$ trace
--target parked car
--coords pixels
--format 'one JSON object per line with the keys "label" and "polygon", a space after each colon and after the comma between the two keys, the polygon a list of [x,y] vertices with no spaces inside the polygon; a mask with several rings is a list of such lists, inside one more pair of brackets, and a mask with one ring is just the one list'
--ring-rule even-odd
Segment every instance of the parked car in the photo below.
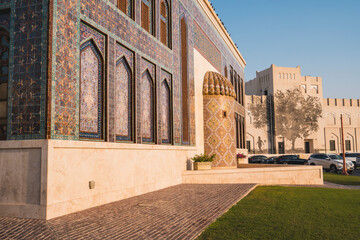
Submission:
{"label": "parked car", "polygon": [[263,159],[262,162],[264,164],[274,164],[277,158],[278,157],[268,157],[270,158]]}
{"label": "parked car", "polygon": [[267,158],[265,155],[255,155],[248,158],[248,163],[262,163],[262,159],[263,160]]}
{"label": "parked car", "polygon": [[308,164],[308,160],[307,159],[303,159],[298,156],[300,155],[281,155],[283,156],[279,156],[276,160],[276,164],[291,164],[304,165]]}
{"label": "parked car", "polygon": [[[327,171],[329,171],[335,173],[343,169],[343,160],[341,156],[336,154],[331,154],[317,153],[315,154],[311,154],[308,161],[309,165],[320,165]],[[346,167],[348,172],[351,173],[354,169],[354,165],[351,160],[346,160]]]}
{"label": "parked car", "polygon": [[[354,169],[357,169],[355,168],[360,167],[360,153],[345,153],[345,157],[347,161],[348,160],[352,161],[354,165]],[[341,158],[343,155],[341,152],[340,154]]]}

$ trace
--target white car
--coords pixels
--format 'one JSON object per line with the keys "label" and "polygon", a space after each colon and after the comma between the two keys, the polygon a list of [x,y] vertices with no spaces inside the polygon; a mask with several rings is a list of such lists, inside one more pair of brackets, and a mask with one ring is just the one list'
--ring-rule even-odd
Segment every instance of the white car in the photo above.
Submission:
{"label": "white car", "polygon": [[[316,154],[311,154],[311,155],[308,160],[308,164],[311,165],[319,165],[323,166],[323,169],[327,170],[334,173],[343,169],[343,159],[340,155],[334,154],[314,153]],[[351,173],[354,169],[354,165],[352,161],[350,160],[346,160],[346,167],[348,172]]]}
{"label": "white car", "polygon": [[[354,168],[357,169],[355,168],[360,167],[360,153],[345,153],[345,156],[346,160],[351,160],[354,164],[355,165]],[[341,152],[340,156],[343,156]]]}

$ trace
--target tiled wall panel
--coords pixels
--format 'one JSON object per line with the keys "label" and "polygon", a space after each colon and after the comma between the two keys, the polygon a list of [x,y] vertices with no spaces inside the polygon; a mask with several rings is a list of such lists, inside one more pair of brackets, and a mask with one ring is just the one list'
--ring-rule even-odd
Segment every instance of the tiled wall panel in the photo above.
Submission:
{"label": "tiled wall panel", "polygon": [[47,1],[43,0],[34,0],[30,1],[20,0],[0,1],[0,3],[10,3],[11,9],[11,27],[10,31],[11,45],[9,66],[10,76],[8,98],[8,116],[7,139],[38,139],[45,138],[46,81],[47,39],[47,26],[48,8]]}

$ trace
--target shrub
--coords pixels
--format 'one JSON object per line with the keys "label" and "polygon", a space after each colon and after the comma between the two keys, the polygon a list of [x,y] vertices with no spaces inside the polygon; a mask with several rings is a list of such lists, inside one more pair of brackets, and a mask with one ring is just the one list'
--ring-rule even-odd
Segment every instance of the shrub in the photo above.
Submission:
{"label": "shrub", "polygon": [[242,154],[243,153],[238,153],[237,156],[237,158],[246,158],[246,155]]}
{"label": "shrub", "polygon": [[195,162],[213,162],[215,158],[216,154],[213,154],[210,156],[205,153],[204,154],[200,154],[196,155],[192,158],[191,159]]}

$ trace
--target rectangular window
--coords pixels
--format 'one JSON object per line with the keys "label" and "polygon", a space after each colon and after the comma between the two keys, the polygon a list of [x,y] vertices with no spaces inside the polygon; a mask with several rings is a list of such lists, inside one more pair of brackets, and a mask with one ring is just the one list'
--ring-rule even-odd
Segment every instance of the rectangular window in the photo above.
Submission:
{"label": "rectangular window", "polygon": [[335,147],[335,140],[330,140],[330,151],[335,151],[336,150]]}
{"label": "rectangular window", "polygon": [[345,140],[345,149],[346,151],[350,151],[351,149],[351,141],[349,140]]}

